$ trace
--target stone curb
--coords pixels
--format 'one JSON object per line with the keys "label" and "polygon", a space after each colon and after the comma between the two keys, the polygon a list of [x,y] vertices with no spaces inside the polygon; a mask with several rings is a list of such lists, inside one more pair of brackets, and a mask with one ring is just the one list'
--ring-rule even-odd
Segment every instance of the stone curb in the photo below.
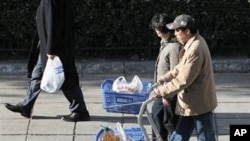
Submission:
{"label": "stone curb", "polygon": [[[139,74],[149,73],[153,73],[154,71],[155,65],[155,61],[115,61],[95,60],[81,60],[76,62],[77,69],[79,73],[79,75],[84,74],[114,74],[112,73],[119,74],[134,74],[141,73]],[[250,59],[240,58],[238,59],[213,59],[214,72],[219,73],[249,73],[250,71]],[[24,61],[17,61],[11,60],[13,61],[0,61],[0,74],[4,75],[13,74],[26,74],[26,62]]]}

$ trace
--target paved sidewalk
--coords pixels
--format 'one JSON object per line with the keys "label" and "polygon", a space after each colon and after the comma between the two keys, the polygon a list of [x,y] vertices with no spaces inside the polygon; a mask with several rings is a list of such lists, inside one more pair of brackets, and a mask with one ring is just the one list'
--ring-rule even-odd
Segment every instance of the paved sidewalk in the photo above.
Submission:
{"label": "paved sidewalk", "polygon": [[[136,115],[132,115],[115,113],[107,113],[102,107],[102,101],[100,89],[100,86],[103,80],[108,79],[113,79],[123,74],[116,73],[110,74],[84,74],[80,73],[81,83],[86,103],[91,115],[91,121],[85,122],[79,122],[73,123],[60,120],[61,115],[69,114],[68,107],[68,103],[60,91],[58,94],[49,94],[42,92],[39,97],[34,108],[32,118],[28,119],[24,118],[17,113],[13,113],[9,111],[4,107],[4,103],[8,102],[14,104],[22,100],[26,90],[28,80],[26,79],[25,75],[0,75],[0,141],[94,141],[96,132],[100,129],[100,125],[107,125],[115,127],[116,122],[121,122],[125,128],[138,127],[137,122]],[[216,118],[219,134],[219,141],[229,141],[229,124],[250,124],[250,73],[216,73],[215,75],[217,95],[219,103],[216,112]],[[138,76],[144,81],[153,81],[152,73],[144,73]],[[144,117],[145,124],[148,132],[151,136],[150,126]],[[134,74],[126,75],[129,80]],[[193,136],[191,141],[197,140]]]}

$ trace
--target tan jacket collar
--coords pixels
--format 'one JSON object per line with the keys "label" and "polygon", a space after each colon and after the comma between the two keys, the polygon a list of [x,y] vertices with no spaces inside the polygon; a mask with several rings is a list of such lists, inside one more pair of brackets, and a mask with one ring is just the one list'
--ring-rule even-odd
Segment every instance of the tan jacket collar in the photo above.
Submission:
{"label": "tan jacket collar", "polygon": [[190,38],[187,42],[184,47],[185,51],[187,51],[190,47],[193,42],[198,36],[200,34],[196,33],[195,35]]}

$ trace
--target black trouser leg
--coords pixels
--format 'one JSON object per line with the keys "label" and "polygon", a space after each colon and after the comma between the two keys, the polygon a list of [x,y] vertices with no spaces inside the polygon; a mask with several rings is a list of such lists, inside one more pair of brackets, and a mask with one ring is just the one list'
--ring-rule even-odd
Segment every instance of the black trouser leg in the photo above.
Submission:
{"label": "black trouser leg", "polygon": [[82,92],[80,88],[81,87],[74,87],[76,88],[72,88],[62,89],[62,90],[64,94],[64,95],[70,103],[69,108],[72,113],[74,112],[75,113],[88,113],[85,102],[83,96]]}
{"label": "black trouser leg", "polygon": [[[165,116],[165,112],[166,108],[163,104],[161,99],[156,99],[158,100],[155,100],[152,106],[152,118],[162,139],[164,140],[162,141],[168,141],[168,132],[165,126],[165,122],[166,118],[164,118]],[[155,137],[155,135],[153,131],[152,134],[153,138],[156,138]],[[153,141],[157,141],[154,139],[153,140]]]}

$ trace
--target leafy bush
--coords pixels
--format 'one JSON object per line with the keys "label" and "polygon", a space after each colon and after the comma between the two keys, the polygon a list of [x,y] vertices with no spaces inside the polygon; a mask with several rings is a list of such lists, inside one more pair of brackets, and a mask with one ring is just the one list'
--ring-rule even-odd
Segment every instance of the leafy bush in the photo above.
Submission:
{"label": "leafy bush", "polygon": [[[8,48],[10,47],[12,49],[24,48],[26,49],[28,44],[30,44],[30,40],[32,37],[34,30],[34,21],[36,6],[36,4],[34,0],[22,1],[24,0],[10,0],[12,1],[5,0],[1,0],[0,5],[0,28],[1,26],[0,31],[1,32],[0,37],[0,41],[1,49]],[[2,46],[2,44],[5,43],[9,45],[10,46]]]}
{"label": "leafy bush", "polygon": [[[163,12],[167,13],[172,17],[184,13],[190,14],[196,19],[201,33],[208,41],[211,50],[220,50],[226,48],[236,48],[240,50],[248,50],[250,29],[250,5],[247,0],[211,0],[207,1],[201,0],[73,0],[75,31],[75,44],[78,55],[89,53],[90,57],[94,51],[96,56],[101,54],[108,53],[116,51],[117,55],[121,57],[128,55],[128,52],[137,53],[145,58],[149,58],[156,53],[159,47],[159,40],[154,33],[154,31],[149,27],[150,21],[154,14]],[[1,0],[0,5],[0,46],[1,54],[7,54],[3,51],[11,52],[13,56],[18,56],[22,50],[27,52],[30,47],[30,43],[35,27],[35,21],[34,19],[36,11],[37,1],[31,0]],[[122,51],[124,50],[131,50],[129,51]]]}

